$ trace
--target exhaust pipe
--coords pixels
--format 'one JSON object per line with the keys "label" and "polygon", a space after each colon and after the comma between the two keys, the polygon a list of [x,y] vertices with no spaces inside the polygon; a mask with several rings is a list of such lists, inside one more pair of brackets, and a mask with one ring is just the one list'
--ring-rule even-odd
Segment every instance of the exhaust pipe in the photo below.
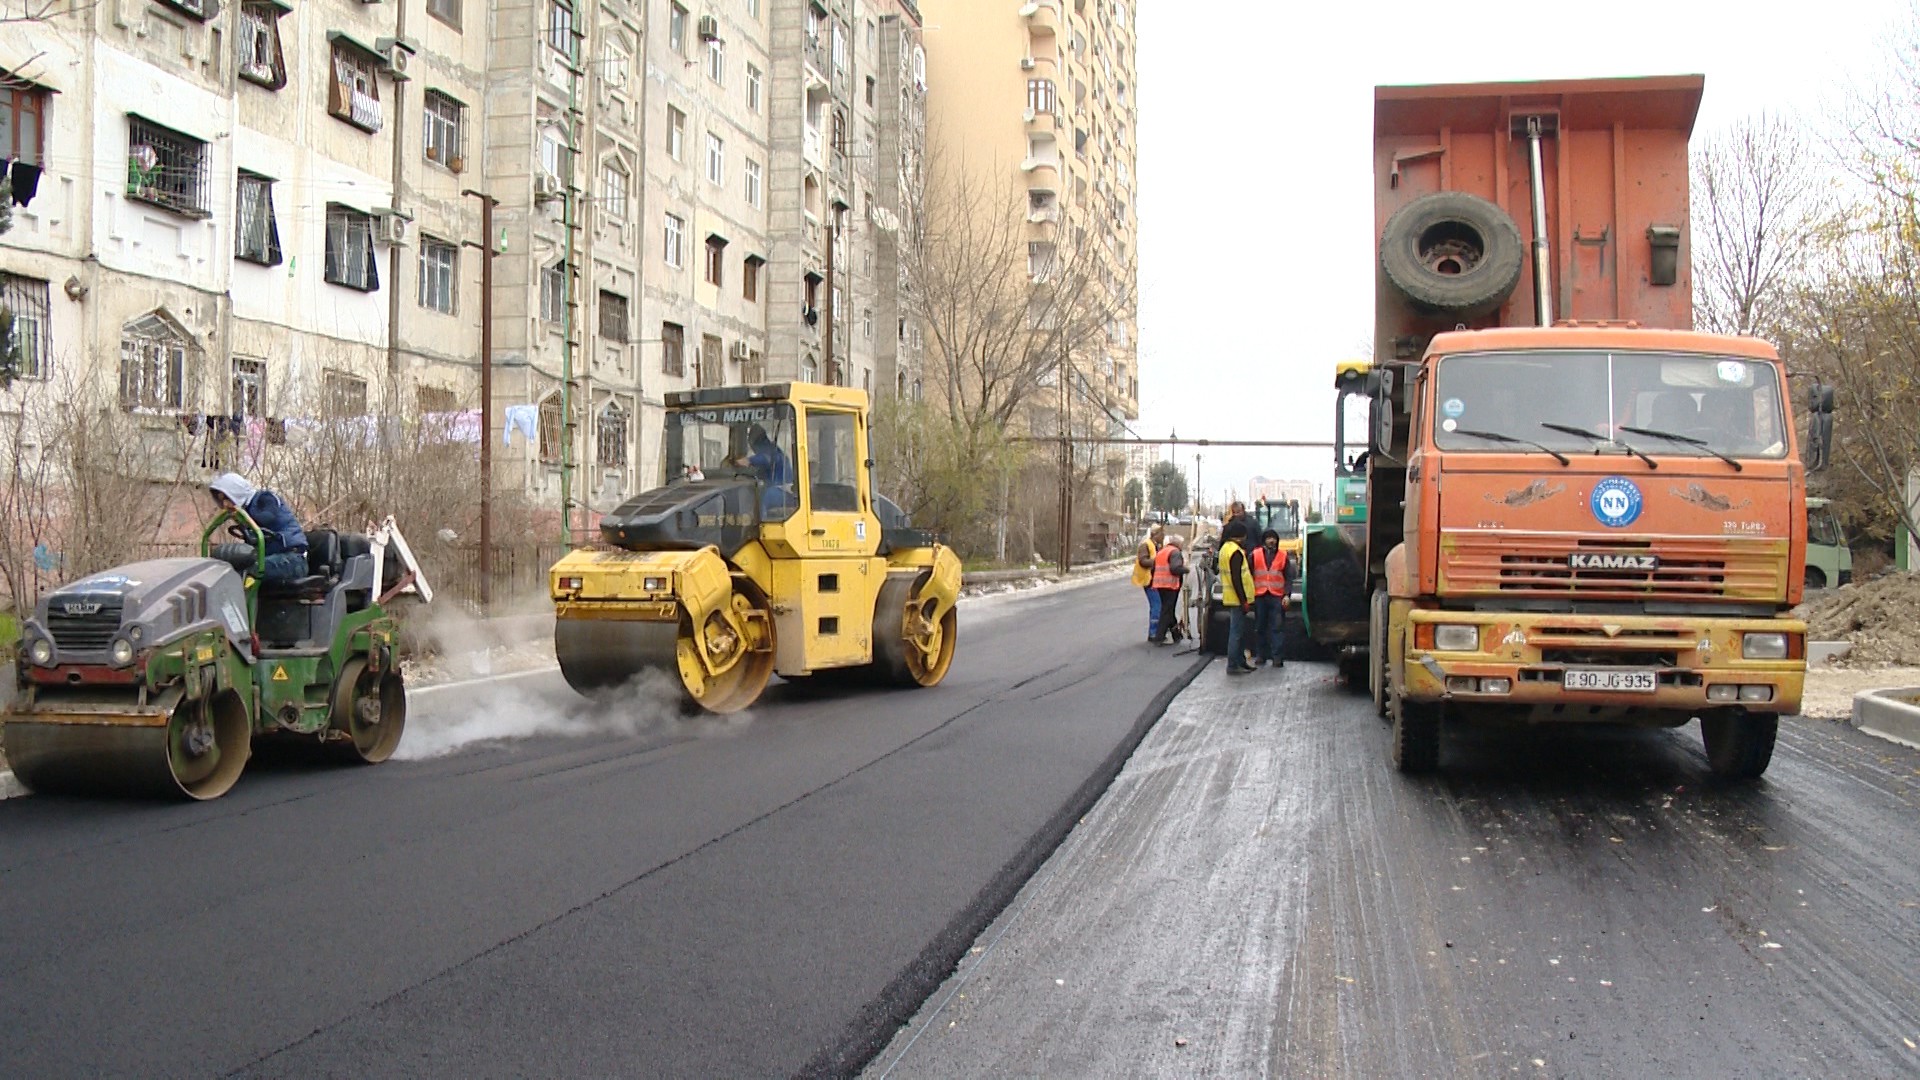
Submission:
{"label": "exhaust pipe", "polygon": [[1550,250],[1548,241],[1541,140],[1547,135],[1557,133],[1557,117],[1535,115],[1516,119],[1525,124],[1524,133],[1529,143],[1529,157],[1533,238],[1532,247],[1537,326],[1550,327],[1553,323],[1551,294]]}

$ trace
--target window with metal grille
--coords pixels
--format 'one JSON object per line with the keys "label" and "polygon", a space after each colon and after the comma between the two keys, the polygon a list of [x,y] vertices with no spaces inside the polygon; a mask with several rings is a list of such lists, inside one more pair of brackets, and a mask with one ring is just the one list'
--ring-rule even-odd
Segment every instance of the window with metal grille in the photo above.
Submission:
{"label": "window with metal grille", "polygon": [[447,314],[455,313],[457,304],[458,282],[458,248],[453,244],[422,235],[420,245],[419,274],[419,303],[421,307]]}
{"label": "window with metal grille", "polygon": [[368,384],[365,379],[338,371],[326,371],[323,376],[323,409],[326,416],[333,418],[364,416],[368,411]]}
{"label": "window with metal grille", "polygon": [[541,462],[551,464],[560,462],[563,433],[560,393],[554,392],[540,402],[538,414],[538,452]]}
{"label": "window with metal grille", "polygon": [[722,362],[722,338],[712,335],[703,335],[700,360],[698,385],[703,388],[725,386],[724,370]]}
{"label": "window with metal grille", "polygon": [[373,244],[372,219],[370,215],[340,204],[328,203],[326,213],[326,237],[324,278],[327,282],[367,292],[379,289],[377,263]]}
{"label": "window with metal grille", "polygon": [[273,179],[240,169],[238,175],[236,199],[235,258],[269,266],[278,265],[283,259],[272,200]]}
{"label": "window with metal grille", "polygon": [[47,91],[5,70],[0,68],[0,157],[31,164],[40,164],[42,160],[47,106],[50,95]]}
{"label": "window with metal grille", "polygon": [[427,0],[427,11],[429,15],[457,30],[461,29],[461,0]]}
{"label": "window with metal grille", "polygon": [[545,321],[559,323],[565,318],[568,285],[566,265],[562,262],[553,264],[542,271],[541,284],[541,316]]}
{"label": "window with metal grille", "polygon": [[209,163],[206,143],[134,115],[128,115],[129,139],[127,189],[128,196],[186,216],[203,218],[209,215]]}
{"label": "window with metal grille", "polygon": [[48,281],[0,272],[0,308],[10,319],[4,338],[0,338],[0,350],[8,358],[11,377],[17,379],[47,379],[51,371],[50,310],[50,287]]}
{"label": "window with metal grille", "polygon": [[629,421],[627,412],[617,403],[610,403],[601,413],[598,419],[596,438],[596,460],[601,467],[625,468],[628,460],[628,443]]}
{"label": "window with metal grille", "polygon": [[286,85],[286,68],[278,25],[283,9],[272,4],[253,0],[240,5],[235,32],[236,46],[238,52],[237,73],[242,78],[276,91]]}
{"label": "window with metal grille", "polygon": [[351,42],[336,39],[330,53],[329,114],[370,133],[379,131],[383,125],[383,114],[376,75],[376,59]]}
{"label": "window with metal grille", "polygon": [[682,376],[685,372],[684,347],[684,328],[678,324],[668,322],[662,324],[662,345],[663,373],[673,376]]}
{"label": "window with metal grille", "polygon": [[266,416],[266,362],[262,359],[254,359],[235,357],[232,361],[230,415],[246,419]]}
{"label": "window with metal grille", "polygon": [[602,338],[613,342],[625,342],[628,337],[628,301],[626,297],[602,289],[599,293],[599,331]]}
{"label": "window with metal grille", "polygon": [[463,169],[462,126],[464,107],[459,101],[437,90],[427,90],[424,96],[424,152],[426,159],[458,172]]}
{"label": "window with metal grille", "polygon": [[177,325],[157,313],[150,313],[122,327],[119,395],[120,405],[129,409],[179,410],[183,407],[191,341]]}
{"label": "window with metal grille", "polygon": [[710,235],[706,242],[705,281],[715,286],[721,286],[723,282],[724,255],[727,241],[716,235]]}

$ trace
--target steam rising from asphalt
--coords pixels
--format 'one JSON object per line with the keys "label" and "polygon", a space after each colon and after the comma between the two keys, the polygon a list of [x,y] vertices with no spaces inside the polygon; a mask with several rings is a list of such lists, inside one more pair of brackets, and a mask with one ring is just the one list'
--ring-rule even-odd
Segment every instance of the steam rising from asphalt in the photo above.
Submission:
{"label": "steam rising from asphalt", "polygon": [[427,760],[478,746],[545,737],[615,736],[628,738],[665,734],[711,737],[736,734],[751,724],[751,714],[745,711],[725,716],[682,713],[677,679],[663,672],[649,670],[618,688],[585,699],[566,689],[555,692],[550,681],[543,692],[524,687],[526,682],[488,682],[449,691],[461,707],[428,717],[410,717],[402,743],[393,756],[395,760]]}

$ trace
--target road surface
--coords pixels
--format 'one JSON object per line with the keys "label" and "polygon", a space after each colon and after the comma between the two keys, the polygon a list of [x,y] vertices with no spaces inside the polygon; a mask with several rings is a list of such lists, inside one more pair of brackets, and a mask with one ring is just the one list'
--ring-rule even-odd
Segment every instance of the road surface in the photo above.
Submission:
{"label": "road surface", "polygon": [[755,1076],[842,1072],[865,1060],[888,1039],[1100,791],[1196,662],[1143,644],[1139,591],[1114,580],[966,605],[957,660],[945,684],[931,690],[829,695],[776,686],[747,717],[686,722],[641,697],[614,707],[586,707],[552,674],[418,695],[403,760],[368,769],[257,760],[230,795],[207,805],[166,805],[23,798],[0,802],[0,1072],[8,1076]]}
{"label": "road surface", "polygon": [[1438,777],[1402,778],[1388,766],[1388,730],[1367,703],[1337,688],[1329,666],[1295,664],[1229,681],[1217,665],[1202,673],[1149,735],[1100,804],[976,943],[960,970],[867,1070],[869,1077],[1080,1076],[1269,1076],[1884,1077],[1920,1075],[1920,754],[1827,721],[1787,720],[1770,770],[1757,785],[1717,784],[1709,778],[1696,724],[1673,731],[1472,732],[1447,741]]}

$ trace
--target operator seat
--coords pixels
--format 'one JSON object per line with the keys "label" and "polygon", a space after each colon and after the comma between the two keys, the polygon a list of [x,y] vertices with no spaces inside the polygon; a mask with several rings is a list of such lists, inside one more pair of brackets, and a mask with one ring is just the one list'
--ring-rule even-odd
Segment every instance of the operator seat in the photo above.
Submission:
{"label": "operator seat", "polygon": [[315,603],[322,601],[338,580],[343,562],[337,533],[330,529],[317,529],[308,532],[308,575],[288,581],[262,583],[262,596],[280,599],[291,599]]}
{"label": "operator seat", "polygon": [[1654,397],[1650,410],[1650,428],[1679,434],[1699,425],[1699,409],[1690,393],[1679,390],[1668,390],[1660,393]]}

